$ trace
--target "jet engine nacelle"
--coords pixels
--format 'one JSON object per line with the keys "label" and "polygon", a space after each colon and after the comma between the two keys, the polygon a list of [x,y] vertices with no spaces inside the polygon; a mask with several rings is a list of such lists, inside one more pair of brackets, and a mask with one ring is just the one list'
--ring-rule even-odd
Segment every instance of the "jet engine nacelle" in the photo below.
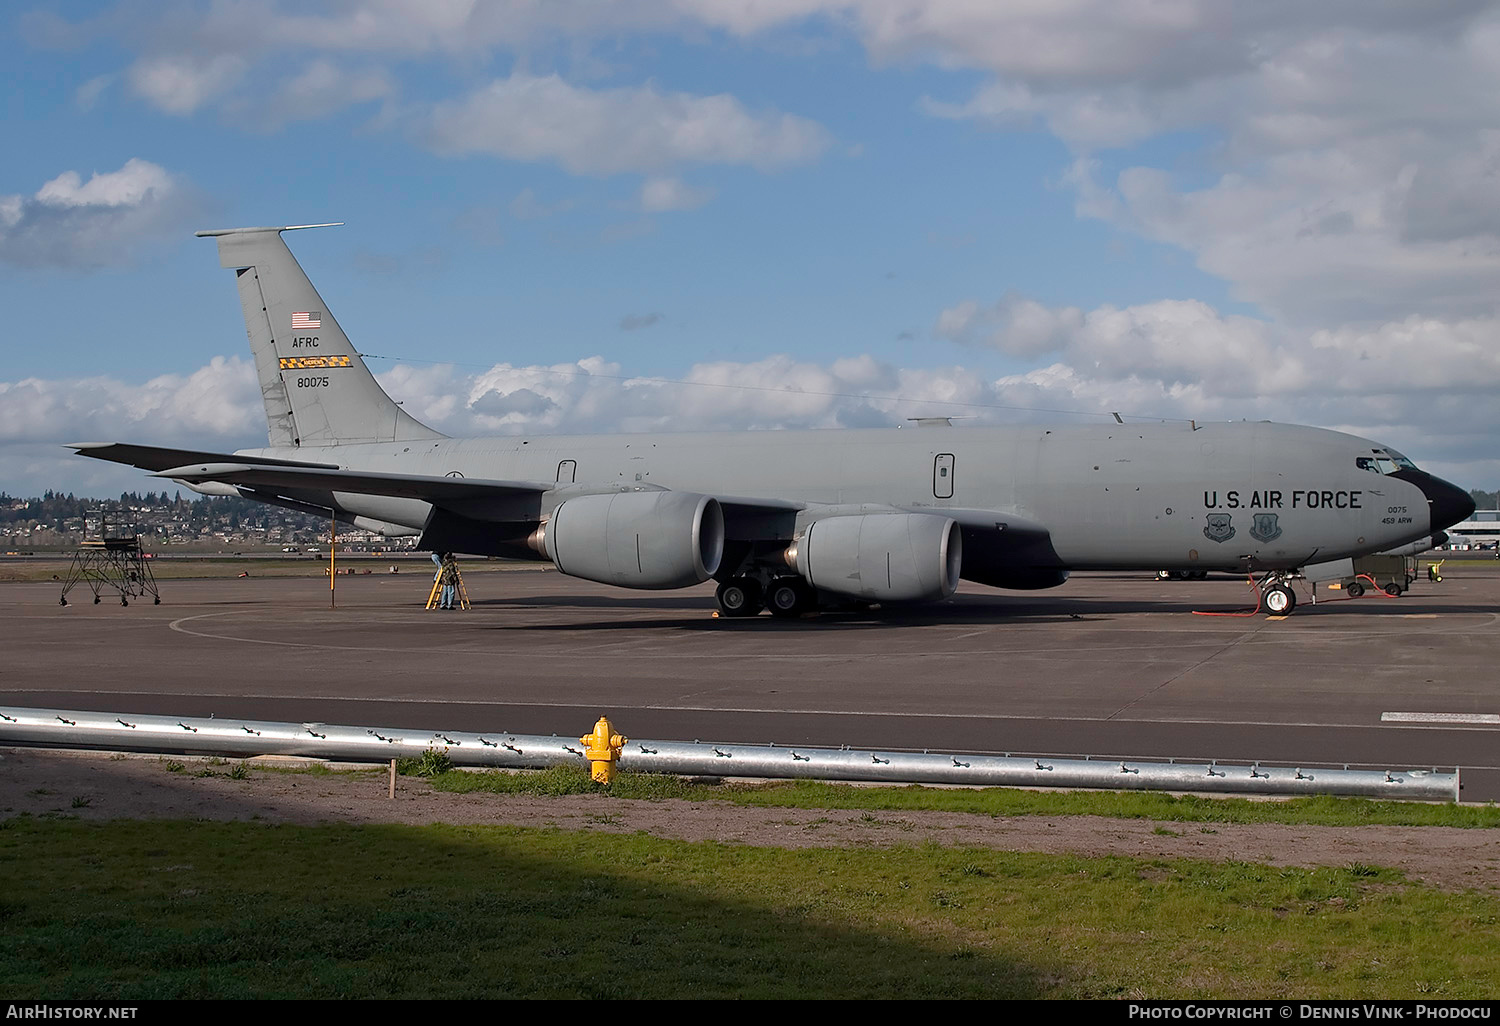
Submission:
{"label": "jet engine nacelle", "polygon": [[812,586],[826,591],[878,601],[931,600],[951,596],[958,584],[962,562],[962,532],[955,520],[935,514],[880,513],[831,517],[814,521],[797,544],[793,566]]}
{"label": "jet engine nacelle", "polygon": [[689,493],[658,491],[586,495],[566,500],[556,508],[546,526],[543,541],[545,553],[564,574],[602,583],[638,589],[665,589],[685,587],[704,582],[719,569],[725,534],[723,516],[719,503],[711,497]]}

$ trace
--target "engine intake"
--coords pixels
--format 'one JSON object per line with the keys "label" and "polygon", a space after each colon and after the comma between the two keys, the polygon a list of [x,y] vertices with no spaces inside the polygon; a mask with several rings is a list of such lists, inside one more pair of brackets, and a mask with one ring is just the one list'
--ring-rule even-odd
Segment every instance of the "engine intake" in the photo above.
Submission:
{"label": "engine intake", "polygon": [[690,493],[657,491],[586,495],[564,501],[553,512],[541,539],[544,552],[564,574],[602,583],[638,589],[667,589],[685,587],[706,581],[719,569],[725,534],[723,517],[719,502],[708,496]]}
{"label": "engine intake", "polygon": [[956,521],[936,514],[880,513],[826,518],[813,522],[798,543],[793,566],[812,586],[830,592],[881,601],[909,601],[948,598],[957,588],[962,565],[962,532]]}

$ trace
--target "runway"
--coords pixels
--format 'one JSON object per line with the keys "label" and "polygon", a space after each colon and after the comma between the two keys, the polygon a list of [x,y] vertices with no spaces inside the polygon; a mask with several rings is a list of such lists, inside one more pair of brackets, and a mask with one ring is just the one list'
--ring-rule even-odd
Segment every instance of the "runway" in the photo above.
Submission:
{"label": "runway", "polygon": [[1449,567],[1439,585],[1422,581],[1399,600],[1376,593],[1354,601],[1328,591],[1287,618],[1195,615],[1194,611],[1243,612],[1252,599],[1242,579],[1163,583],[1145,575],[1084,574],[1047,593],[1007,593],[966,585],[952,601],[918,610],[828,614],[802,621],[714,619],[711,587],[660,593],[627,592],[532,569],[467,574],[471,611],[424,611],[430,576],[406,573],[340,576],[333,610],[326,578],[163,581],[161,605],[59,604],[54,584],[0,584],[0,630],[5,638],[0,704],[579,736],[604,712],[628,735],[653,738],[1107,757],[1257,760],[1277,765],[1462,768],[1465,801],[1500,799],[1500,566]]}

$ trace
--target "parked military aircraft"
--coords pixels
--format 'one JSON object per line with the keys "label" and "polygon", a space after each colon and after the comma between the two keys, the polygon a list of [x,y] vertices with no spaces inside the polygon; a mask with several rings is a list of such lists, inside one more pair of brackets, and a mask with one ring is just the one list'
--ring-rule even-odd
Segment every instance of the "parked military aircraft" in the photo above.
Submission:
{"label": "parked military aircraft", "polygon": [[1072,569],[1213,569],[1263,573],[1265,608],[1284,613],[1296,603],[1287,581],[1296,567],[1403,546],[1465,518],[1475,507],[1467,494],[1377,442],[1329,430],[1269,423],[1174,423],[954,428],[941,418],[903,429],[532,437],[450,438],[415,420],[383,391],[285,244],[280,233],[311,225],[199,231],[216,239],[222,266],[234,270],[269,423],[269,446],[227,454],[116,443],[77,443],[78,454],[136,466],[208,494],[238,495],[296,509],[318,511],[391,535],[419,535],[419,548],[552,561],[565,574],[628,588],[666,590],[715,580],[721,615],[797,615],[832,597],[874,603],[943,599],[962,579],[1002,588],[1037,589],[1061,585]]}

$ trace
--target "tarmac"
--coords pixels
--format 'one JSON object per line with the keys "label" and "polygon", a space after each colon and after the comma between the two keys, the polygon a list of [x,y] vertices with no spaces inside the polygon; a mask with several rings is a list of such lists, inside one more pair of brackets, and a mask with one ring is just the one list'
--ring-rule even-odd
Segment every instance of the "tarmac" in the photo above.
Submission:
{"label": "tarmac", "polygon": [[0,584],[0,705],[580,736],[604,713],[628,736],[646,738],[993,753],[1264,762],[1270,765],[1461,769],[1465,801],[1500,800],[1500,566],[1448,565],[1441,583],[1418,582],[1401,598],[1321,590],[1314,606],[1304,585],[1296,612],[1284,619],[1248,612],[1254,597],[1242,578],[1158,582],[1151,574],[1081,574],[1050,592],[1003,592],[966,584],[947,602],[920,608],[828,613],[801,620],[715,618],[711,586],[668,592],[629,592],[533,568],[466,574],[470,611],[425,610],[430,572],[339,575],[332,598],[327,577],[237,578],[161,582],[162,604],[93,602],[83,588],[59,606],[60,583]]}

